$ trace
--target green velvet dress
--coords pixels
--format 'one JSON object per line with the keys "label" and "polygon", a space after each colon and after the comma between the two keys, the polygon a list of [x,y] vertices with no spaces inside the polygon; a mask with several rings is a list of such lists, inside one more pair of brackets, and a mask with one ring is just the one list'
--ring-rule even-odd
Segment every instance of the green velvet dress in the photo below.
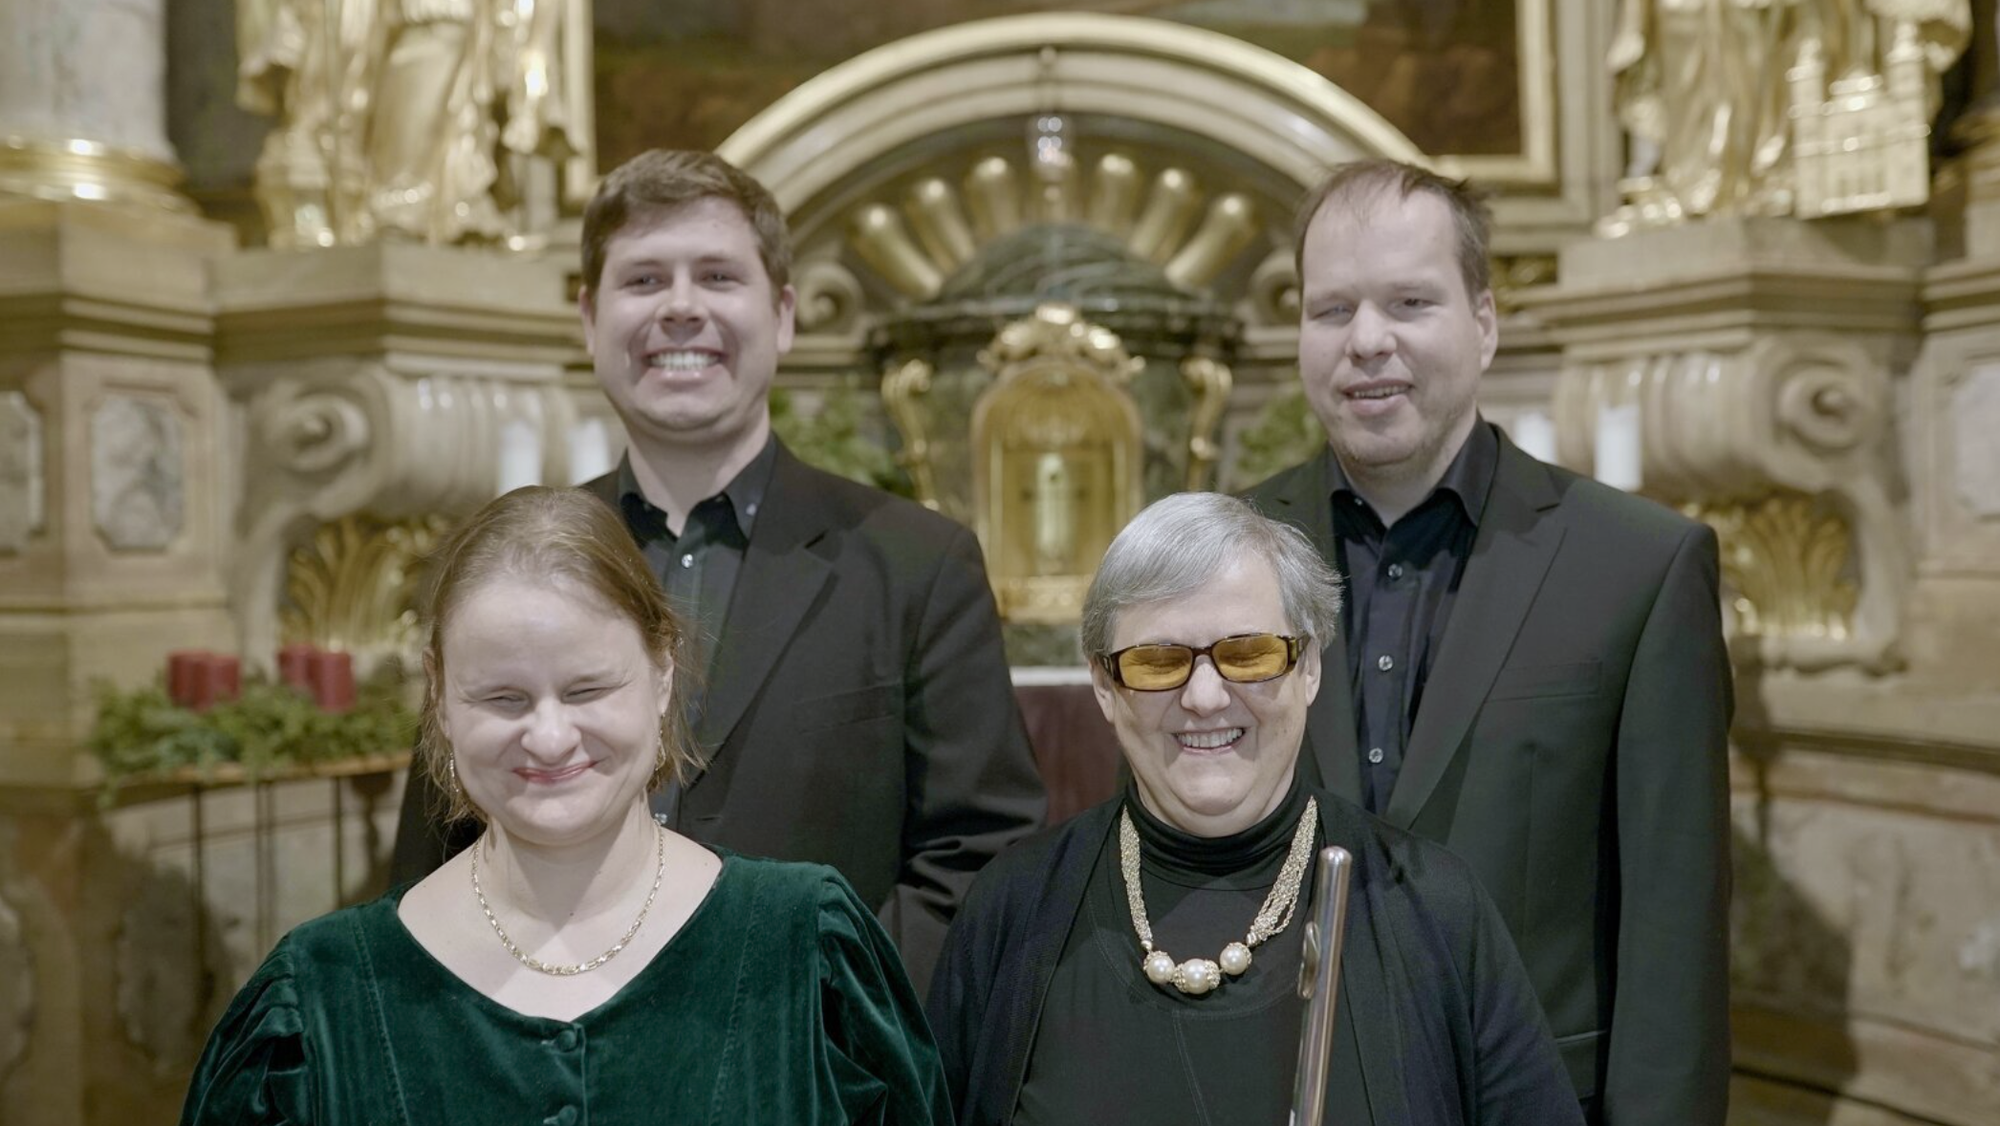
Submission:
{"label": "green velvet dress", "polygon": [[613,998],[571,1022],[521,1015],[474,991],[421,948],[397,916],[400,892],[308,922],[284,938],[228,1008],[197,1066],[182,1123],[623,1125],[641,1123],[950,1124],[949,1100],[931,1036],[891,942],[845,882],[829,868],[723,855],[724,865],[708,896],[668,945]]}

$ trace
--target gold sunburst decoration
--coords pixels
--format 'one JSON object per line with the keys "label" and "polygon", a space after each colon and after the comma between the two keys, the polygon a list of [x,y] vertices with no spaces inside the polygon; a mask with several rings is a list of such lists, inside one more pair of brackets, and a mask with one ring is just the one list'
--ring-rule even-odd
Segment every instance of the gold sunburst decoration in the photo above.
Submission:
{"label": "gold sunburst decoration", "polygon": [[287,603],[279,621],[283,641],[351,652],[365,668],[389,655],[411,656],[418,649],[416,601],[423,561],[449,530],[451,523],[438,515],[390,522],[361,514],[351,514],[319,527],[309,543],[292,552],[287,565]]}
{"label": "gold sunburst decoration", "polygon": [[1723,579],[1735,594],[1732,603],[1740,633],[1755,636],[1809,637],[1842,640],[1850,636],[1860,591],[1848,571],[1853,536],[1847,521],[1820,500],[1801,493],[1784,491],[1745,502],[1691,506],[1691,514],[1711,524],[1720,539]]}
{"label": "gold sunburst decoration", "polygon": [[1193,291],[1211,283],[1263,230],[1255,204],[1246,193],[1232,191],[1209,197],[1188,170],[1168,166],[1149,176],[1134,158],[1116,152],[1101,155],[1086,174],[1072,162],[1057,176],[1030,175],[1006,156],[989,156],[974,163],[956,183],[936,174],[917,180],[892,201],[876,200],[858,205],[847,217],[850,247],[886,282],[905,297],[923,300],[936,296],[950,276],[992,241],[1033,223],[1076,223],[1119,237],[1135,256],[1158,264],[1175,284]]}

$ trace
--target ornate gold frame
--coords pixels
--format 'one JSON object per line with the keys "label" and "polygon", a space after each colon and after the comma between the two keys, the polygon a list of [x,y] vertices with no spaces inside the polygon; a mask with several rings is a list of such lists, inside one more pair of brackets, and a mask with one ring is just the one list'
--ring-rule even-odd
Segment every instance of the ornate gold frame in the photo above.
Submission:
{"label": "ornate gold frame", "polygon": [[1556,149],[1556,67],[1549,0],[1516,0],[1517,77],[1523,144],[1521,153],[1503,156],[1447,154],[1436,157],[1437,166],[1455,175],[1471,177],[1482,182],[1539,186],[1558,184],[1560,177]]}

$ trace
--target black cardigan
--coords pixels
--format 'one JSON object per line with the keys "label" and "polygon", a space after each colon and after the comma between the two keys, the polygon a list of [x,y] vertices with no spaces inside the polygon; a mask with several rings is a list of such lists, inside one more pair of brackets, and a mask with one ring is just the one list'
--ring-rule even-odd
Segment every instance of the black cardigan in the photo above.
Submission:
{"label": "black cardigan", "polygon": [[[1324,840],[1354,854],[1338,1016],[1359,1046],[1370,1126],[1581,1126],[1583,1117],[1522,965],[1501,920],[1466,865],[1443,848],[1390,827],[1343,799],[1317,791]],[[1010,1120],[1026,1071],[1044,998],[1098,858],[1110,840],[1120,797],[1011,848],[979,874],[949,934],[930,990],[929,1012],[961,1126],[989,1126]]]}

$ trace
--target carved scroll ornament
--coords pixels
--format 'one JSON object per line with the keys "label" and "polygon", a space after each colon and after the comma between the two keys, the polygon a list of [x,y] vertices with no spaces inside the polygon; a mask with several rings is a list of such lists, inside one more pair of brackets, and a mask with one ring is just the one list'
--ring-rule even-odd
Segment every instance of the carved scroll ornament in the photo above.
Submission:
{"label": "carved scroll ornament", "polygon": [[407,371],[369,360],[333,359],[289,366],[251,396],[246,414],[245,499],[240,511],[236,593],[242,655],[247,662],[269,662],[279,640],[280,588],[290,553],[321,525],[361,511],[388,521],[462,515],[494,496],[508,476],[507,463],[526,462],[542,481],[568,481],[567,435],[574,411],[561,389],[446,371]]}
{"label": "carved scroll ornament", "polygon": [[1691,351],[1596,362],[1566,369],[1555,398],[1562,462],[1592,465],[1598,422],[1606,407],[1635,403],[1640,408],[1643,492],[1707,519],[1719,534],[1738,636],[1749,640],[1764,665],[1813,671],[1847,664],[1884,672],[1900,663],[1896,649],[1911,572],[1906,530],[1887,492],[1891,441],[1888,379],[1884,362],[1856,343],[1825,338],[1765,337],[1738,351]]}

